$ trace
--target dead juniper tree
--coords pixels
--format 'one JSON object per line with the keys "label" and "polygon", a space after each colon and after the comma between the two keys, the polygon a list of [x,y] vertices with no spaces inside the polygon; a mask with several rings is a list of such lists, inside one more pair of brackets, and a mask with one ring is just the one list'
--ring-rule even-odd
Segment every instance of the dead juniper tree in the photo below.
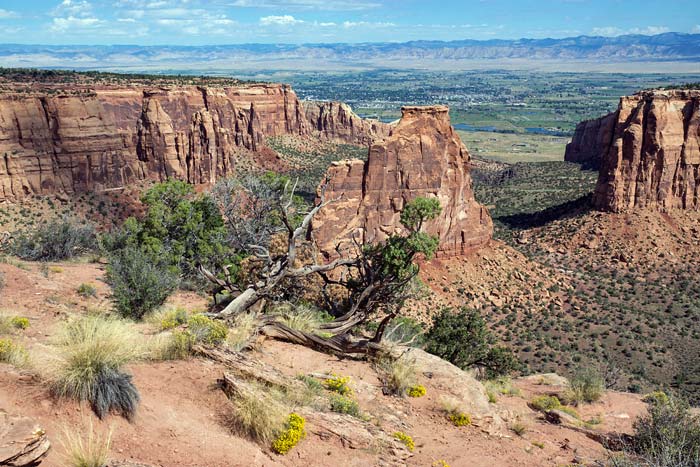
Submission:
{"label": "dead juniper tree", "polygon": [[[352,251],[337,250],[339,257],[329,262],[318,262],[299,255],[300,248],[309,246],[309,228],[314,217],[321,209],[334,201],[326,199],[323,187],[316,205],[305,209],[302,201],[295,193],[295,183],[269,175],[264,177],[246,177],[221,183],[212,191],[220,206],[230,233],[231,246],[248,255],[254,266],[248,281],[234,280],[228,272],[218,276],[201,267],[202,274],[221,288],[228,291],[234,298],[215,317],[226,319],[246,311],[262,299],[274,297],[286,281],[298,281],[311,275],[321,279],[326,303],[337,318],[320,327],[326,337],[289,328],[271,316],[261,318],[260,331],[268,335],[323,350],[344,354],[368,353],[379,349],[381,339],[389,321],[399,313],[409,295],[410,286],[420,270],[414,261],[417,256],[432,257],[438,245],[438,239],[421,231],[424,222],[437,216],[441,210],[437,199],[418,198],[408,203],[401,214],[401,221],[406,233],[392,235],[379,244],[365,245],[355,241]],[[355,338],[358,327],[381,316],[377,331],[371,338]],[[271,244],[275,236],[284,236],[284,249],[272,249]],[[329,290],[343,291],[339,296]]]}

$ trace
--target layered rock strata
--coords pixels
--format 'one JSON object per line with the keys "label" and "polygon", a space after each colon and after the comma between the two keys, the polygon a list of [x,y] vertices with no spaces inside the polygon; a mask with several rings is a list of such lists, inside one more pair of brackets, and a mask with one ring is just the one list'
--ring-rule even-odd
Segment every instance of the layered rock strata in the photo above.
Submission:
{"label": "layered rock strata", "polygon": [[591,156],[600,158],[600,173],[593,199],[594,205],[599,209],[617,212],[638,208],[648,208],[661,210],[678,209],[700,209],[700,91],[688,90],[649,91],[622,98],[618,110],[612,114],[587,125],[588,131],[582,131],[580,137],[571,144],[580,147],[585,146],[584,141],[589,141],[588,150]]}
{"label": "layered rock strata", "polygon": [[[243,86],[221,87],[189,86],[100,86],[41,92],[0,91],[0,199],[18,199],[31,194],[72,193],[94,191],[120,187],[145,179],[162,180],[173,177],[195,184],[210,184],[234,171],[241,152],[257,152],[264,148],[265,138],[286,135],[316,137],[366,145],[376,136],[381,136],[383,124],[364,122],[344,105],[327,103],[303,106],[292,89],[287,85],[250,84]],[[306,111],[315,106],[318,115],[329,115],[317,131],[318,119],[309,120]],[[334,109],[344,108],[341,114]]]}
{"label": "layered rock strata", "polygon": [[476,201],[473,194],[468,151],[451,125],[446,105],[425,107],[403,107],[401,120],[392,128],[387,138],[371,145],[367,162],[354,160],[335,163],[329,170],[325,198],[338,200],[321,210],[313,225],[313,235],[323,254],[329,257],[334,256],[337,249],[351,248],[353,236],[359,243],[372,243],[384,240],[390,235],[401,231],[400,214],[406,202],[420,196],[437,198],[443,208],[438,218],[424,226],[425,231],[438,236],[440,240],[438,255],[459,255],[486,244],[492,236],[492,222],[487,210]]}

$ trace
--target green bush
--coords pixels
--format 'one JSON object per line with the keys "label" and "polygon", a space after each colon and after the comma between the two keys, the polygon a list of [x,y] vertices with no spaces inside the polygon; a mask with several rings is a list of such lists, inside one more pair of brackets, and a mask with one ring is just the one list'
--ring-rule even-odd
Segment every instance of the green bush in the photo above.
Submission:
{"label": "green bush", "polygon": [[94,227],[86,222],[68,218],[52,220],[35,229],[22,231],[18,233],[9,245],[9,252],[25,260],[34,261],[58,261],[72,258],[97,249],[97,239]]}
{"label": "green bush", "polygon": [[605,383],[603,377],[595,370],[591,368],[581,368],[570,378],[569,387],[565,394],[565,399],[567,403],[576,405],[583,402],[590,403],[597,401],[602,397],[605,389]]}
{"label": "green bush", "polygon": [[519,368],[519,363],[510,350],[505,347],[494,345],[494,338],[487,328],[485,322],[478,311],[464,308],[456,313],[449,309],[443,309],[435,318],[432,326],[426,335],[426,350],[431,353],[463,369],[475,366],[484,370],[485,376],[489,379],[508,374]]}
{"label": "green bush", "polygon": [[350,416],[359,417],[361,416],[359,405],[354,399],[344,396],[338,394],[331,397],[331,411],[338,413],[352,415]]}
{"label": "green bush", "polygon": [[637,465],[649,467],[697,467],[700,463],[700,418],[690,413],[687,402],[669,396],[667,401],[657,400],[649,405],[648,413],[635,421],[631,453]]}
{"label": "green bush", "polygon": [[535,410],[545,412],[550,410],[559,409],[563,406],[560,401],[556,396],[552,396],[542,395],[544,396],[539,396],[530,401],[529,405]]}
{"label": "green bush", "polygon": [[30,325],[30,323],[29,319],[25,317],[15,316],[16,317],[12,317],[10,321],[13,328],[23,330],[28,329]]}
{"label": "green bush", "polygon": [[108,283],[112,288],[112,296],[116,309],[122,316],[140,320],[145,314],[162,305],[171,293],[177,288],[178,278],[168,266],[162,263],[154,262],[138,248],[128,247],[111,254],[109,260],[106,277]]}
{"label": "green bush", "polygon": [[82,283],[77,289],[77,293],[81,296],[85,298],[96,297],[97,293],[97,290],[95,286],[91,284],[87,283]]}

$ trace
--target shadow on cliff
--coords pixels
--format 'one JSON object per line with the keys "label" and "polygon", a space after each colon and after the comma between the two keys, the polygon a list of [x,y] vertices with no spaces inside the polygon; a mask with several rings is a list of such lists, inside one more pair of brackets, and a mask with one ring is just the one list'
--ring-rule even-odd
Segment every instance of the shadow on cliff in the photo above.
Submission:
{"label": "shadow on cliff", "polygon": [[589,212],[593,210],[592,199],[592,194],[590,193],[576,199],[532,213],[525,213],[498,217],[496,219],[512,228],[525,229],[541,227],[554,221],[559,220],[576,217]]}

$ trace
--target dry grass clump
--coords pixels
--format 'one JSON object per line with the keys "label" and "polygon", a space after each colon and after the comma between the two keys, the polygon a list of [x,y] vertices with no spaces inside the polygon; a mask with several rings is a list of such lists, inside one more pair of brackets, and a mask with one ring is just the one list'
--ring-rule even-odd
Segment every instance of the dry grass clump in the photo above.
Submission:
{"label": "dry grass clump", "polygon": [[459,427],[471,425],[471,416],[462,410],[462,403],[456,399],[449,397],[442,397],[440,400],[441,407],[444,412],[447,419],[455,426]]}
{"label": "dry grass clump", "polygon": [[228,334],[226,345],[233,350],[240,351],[250,346],[257,336],[258,326],[258,316],[254,313],[244,313],[237,316],[234,320]]}
{"label": "dry grass clump", "polygon": [[65,429],[64,434],[61,440],[64,451],[64,462],[67,467],[103,467],[107,464],[109,453],[111,446],[111,430],[106,434],[102,435],[96,432],[91,421],[84,431],[88,432],[86,436],[74,430]]}
{"label": "dry grass clump", "polygon": [[29,319],[25,317],[10,315],[5,313],[0,313],[0,334],[10,334],[18,330],[24,330],[29,328],[30,324]]}
{"label": "dry grass clump", "polygon": [[301,332],[314,333],[318,331],[321,324],[321,320],[319,311],[309,305],[303,304],[293,304],[288,302],[284,302],[275,305],[272,309],[270,313],[277,316],[279,321],[290,328]]}
{"label": "dry grass clump", "polygon": [[231,409],[224,417],[224,424],[235,433],[248,438],[262,445],[270,445],[284,429],[288,413],[281,404],[268,395],[262,390],[254,392],[241,394],[232,400]]}
{"label": "dry grass clump", "polygon": [[39,372],[49,384],[54,395],[60,398],[66,397],[89,402],[97,415],[102,418],[113,409],[129,419],[134,415],[139,399],[138,392],[131,381],[131,376],[122,371],[123,366],[144,356],[144,348],[137,332],[132,325],[120,320],[95,316],[88,316],[70,320],[62,326],[53,340],[48,357],[44,355],[37,359]]}
{"label": "dry grass clump", "polygon": [[379,369],[383,376],[383,381],[385,386],[391,394],[398,395],[404,397],[413,388],[417,387],[417,367],[415,361],[411,360],[404,356],[397,359],[387,358],[379,362]]}
{"label": "dry grass clump", "polygon": [[28,361],[28,354],[24,347],[8,338],[0,338],[0,362],[7,363],[16,367],[23,367],[27,365]]}

